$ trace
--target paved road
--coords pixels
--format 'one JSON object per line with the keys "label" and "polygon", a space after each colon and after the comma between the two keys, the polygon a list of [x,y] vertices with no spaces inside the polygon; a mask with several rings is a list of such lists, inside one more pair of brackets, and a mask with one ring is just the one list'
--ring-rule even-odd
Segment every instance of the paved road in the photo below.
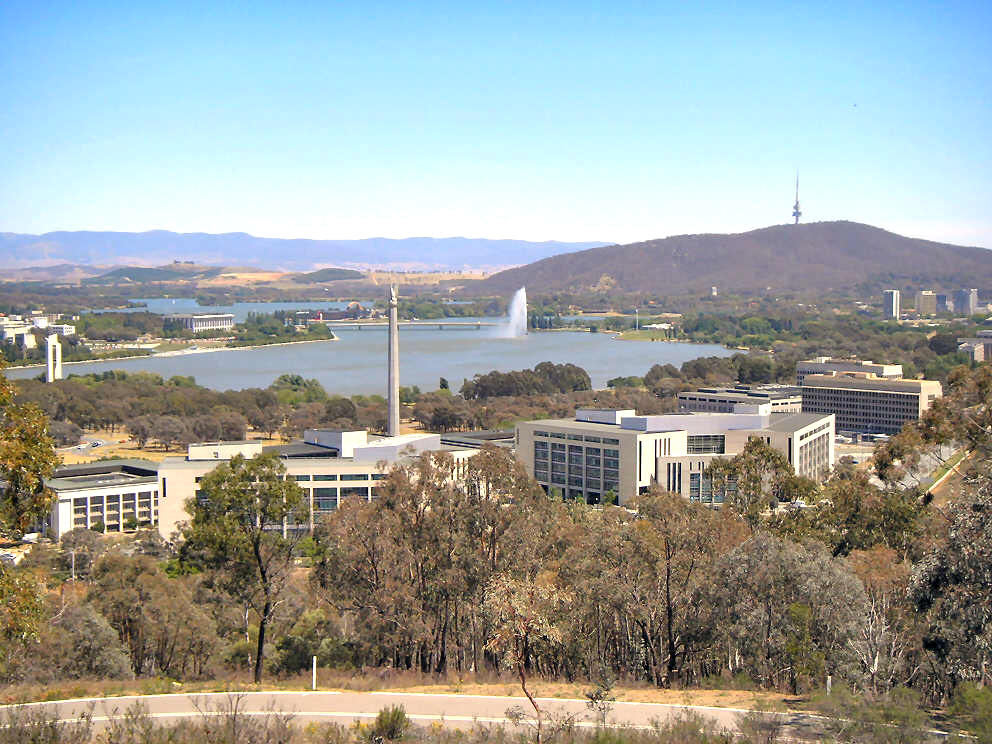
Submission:
{"label": "paved road", "polygon": [[[120,717],[137,702],[143,704],[152,718],[163,721],[209,714],[222,715],[236,705],[239,711],[248,715],[262,715],[277,712],[293,714],[295,722],[333,721],[344,725],[373,719],[382,708],[393,705],[402,705],[411,719],[421,725],[437,722],[452,728],[469,728],[475,724],[508,724],[506,710],[517,705],[529,714],[532,710],[526,698],[518,697],[403,693],[399,692],[309,692],[284,691],[276,692],[180,694],[78,699],[29,705],[45,706],[63,720],[71,720],[91,710],[94,723],[99,726],[114,718]],[[609,717],[610,724],[649,727],[654,720],[666,721],[686,709],[682,706],[643,703],[617,702]],[[574,715],[578,725],[593,726],[594,719],[583,700],[539,699],[539,705],[548,713],[559,715]],[[694,706],[690,710],[713,721],[718,727],[734,730],[743,710]],[[816,717],[787,714],[780,717],[787,726],[785,734],[792,737],[815,726]]]}

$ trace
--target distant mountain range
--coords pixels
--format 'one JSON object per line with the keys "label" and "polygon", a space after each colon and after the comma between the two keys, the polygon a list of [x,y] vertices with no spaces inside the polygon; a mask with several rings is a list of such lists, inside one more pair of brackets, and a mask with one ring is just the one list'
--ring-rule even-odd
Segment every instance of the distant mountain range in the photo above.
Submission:
{"label": "distant mountain range", "polygon": [[472,293],[505,295],[523,285],[540,292],[613,290],[670,294],[705,292],[713,285],[723,290],[763,293],[767,290],[811,290],[848,289],[860,285],[897,287],[971,288],[992,289],[992,250],[903,237],[872,226],[840,221],[769,227],[739,234],[708,234],[676,236],[626,245],[599,247],[549,258],[498,273],[472,286]]}
{"label": "distant mountain range", "polygon": [[53,232],[42,235],[0,233],[0,267],[11,268],[65,264],[109,267],[122,265],[152,267],[170,263],[175,260],[194,262],[198,264],[252,266],[276,270],[307,271],[328,267],[428,270],[496,269],[528,263],[546,257],[608,244],[601,242],[538,242],[460,238],[413,238],[401,239],[371,238],[360,240],[316,240],[261,238],[242,233],[211,234],[156,231],[140,233],[79,231],[75,232]]}

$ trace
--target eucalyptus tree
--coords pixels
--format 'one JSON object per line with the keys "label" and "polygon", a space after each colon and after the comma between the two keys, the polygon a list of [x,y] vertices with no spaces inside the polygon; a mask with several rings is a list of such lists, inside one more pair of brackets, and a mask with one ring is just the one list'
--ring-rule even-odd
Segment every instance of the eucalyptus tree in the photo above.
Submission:
{"label": "eucalyptus tree", "polygon": [[187,511],[193,516],[183,530],[183,551],[186,558],[200,563],[216,575],[217,585],[255,614],[258,622],[257,644],[254,665],[254,680],[261,682],[267,628],[279,606],[294,564],[294,551],[303,531],[296,526],[305,523],[303,490],[293,481],[285,478],[285,467],[275,455],[262,454],[250,459],[237,455],[204,477],[200,485],[202,497],[188,500]]}
{"label": "eucalyptus tree", "polygon": [[2,373],[2,361],[0,361],[0,534],[21,535],[47,516],[54,496],[43,481],[53,473],[58,461],[53,442],[47,431],[48,418],[36,405],[16,403],[14,399],[15,392],[13,387]]}

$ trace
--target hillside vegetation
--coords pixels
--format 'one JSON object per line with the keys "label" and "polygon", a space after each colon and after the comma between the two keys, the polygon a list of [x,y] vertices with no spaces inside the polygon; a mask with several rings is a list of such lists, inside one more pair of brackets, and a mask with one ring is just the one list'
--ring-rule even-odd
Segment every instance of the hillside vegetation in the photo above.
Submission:
{"label": "hillside vegetation", "polygon": [[937,287],[992,287],[992,251],[904,237],[871,226],[849,222],[826,222],[775,226],[738,234],[707,234],[678,236],[625,245],[603,247],[557,256],[498,273],[472,288],[477,294],[506,294],[523,285],[536,292],[588,291],[665,293],[706,292],[714,285],[721,290],[752,291],[759,294],[769,290],[825,290],[861,287],[896,287],[930,285]]}

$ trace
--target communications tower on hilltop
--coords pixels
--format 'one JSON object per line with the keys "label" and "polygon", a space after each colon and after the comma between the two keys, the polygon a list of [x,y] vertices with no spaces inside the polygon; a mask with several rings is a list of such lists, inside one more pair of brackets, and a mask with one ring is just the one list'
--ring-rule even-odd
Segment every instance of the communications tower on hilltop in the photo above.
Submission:
{"label": "communications tower on hilltop", "polygon": [[794,224],[798,224],[802,213],[800,209],[800,205],[798,191],[798,171],[796,177],[795,202],[793,208],[792,215],[794,218]]}

